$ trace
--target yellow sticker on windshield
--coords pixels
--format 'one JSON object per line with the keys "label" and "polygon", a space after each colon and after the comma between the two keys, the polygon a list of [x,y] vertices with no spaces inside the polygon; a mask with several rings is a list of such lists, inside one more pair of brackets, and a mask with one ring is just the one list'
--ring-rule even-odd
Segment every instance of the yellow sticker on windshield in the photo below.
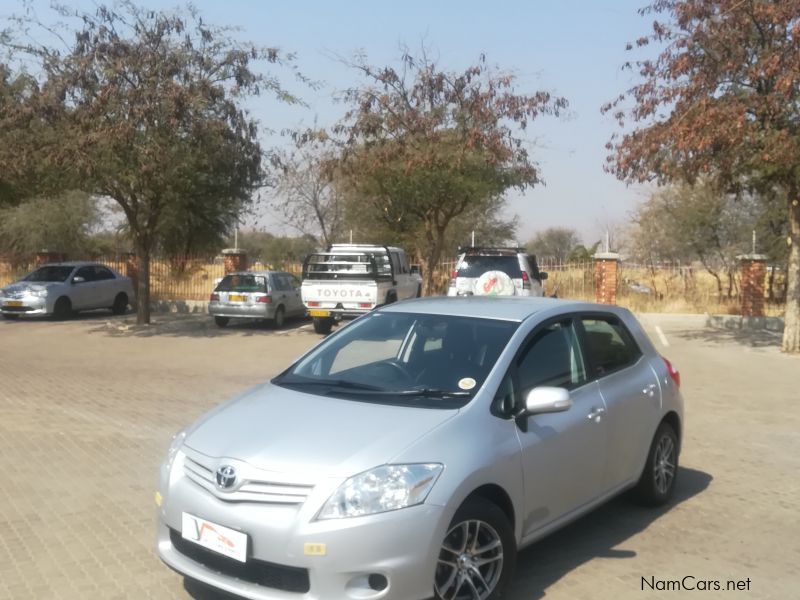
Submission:
{"label": "yellow sticker on windshield", "polygon": [[474,388],[476,384],[476,380],[472,378],[466,377],[468,378],[463,378],[458,381],[458,387],[462,390],[470,390]]}

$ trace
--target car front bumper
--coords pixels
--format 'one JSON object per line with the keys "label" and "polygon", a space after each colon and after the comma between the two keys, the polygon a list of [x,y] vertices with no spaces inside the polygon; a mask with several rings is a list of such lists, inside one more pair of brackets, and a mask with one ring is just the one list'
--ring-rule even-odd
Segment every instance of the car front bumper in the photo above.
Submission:
{"label": "car front bumper", "polygon": [[[302,506],[222,501],[185,477],[173,477],[158,513],[157,550],[162,561],[181,574],[230,593],[254,600],[416,600],[432,597],[435,567],[449,521],[444,507],[426,504],[363,517],[314,521],[313,517],[320,504],[320,498],[329,496],[329,488],[311,494]],[[172,541],[180,535],[183,511],[248,535],[248,564],[268,563],[278,570],[307,571],[308,591],[290,591],[269,585],[261,585],[236,574],[243,564],[221,556],[210,565],[187,552],[185,545],[194,543],[183,539],[184,553]],[[373,574],[385,577],[388,585],[378,591],[370,585],[369,578]],[[307,551],[308,543],[319,549],[311,556]]]}
{"label": "car front bumper", "polygon": [[0,313],[5,314],[10,314],[36,316],[46,315],[49,314],[46,298],[33,296],[25,296],[21,298],[14,298],[0,297]]}

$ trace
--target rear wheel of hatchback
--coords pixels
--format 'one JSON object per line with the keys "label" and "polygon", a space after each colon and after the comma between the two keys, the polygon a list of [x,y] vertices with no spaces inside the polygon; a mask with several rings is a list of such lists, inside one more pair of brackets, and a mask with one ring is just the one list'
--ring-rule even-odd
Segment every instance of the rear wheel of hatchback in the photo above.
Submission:
{"label": "rear wheel of hatchback", "polygon": [[664,504],[669,501],[674,491],[678,467],[678,440],[675,431],[671,425],[665,421],[660,424],[653,438],[644,469],[635,490],[636,497],[643,505],[656,506]]}
{"label": "rear wheel of hatchback", "polygon": [[516,545],[512,527],[506,515],[496,504],[479,497],[467,499],[454,516],[442,543],[435,573],[434,588],[437,600],[495,600],[501,598],[510,581],[516,561]]}

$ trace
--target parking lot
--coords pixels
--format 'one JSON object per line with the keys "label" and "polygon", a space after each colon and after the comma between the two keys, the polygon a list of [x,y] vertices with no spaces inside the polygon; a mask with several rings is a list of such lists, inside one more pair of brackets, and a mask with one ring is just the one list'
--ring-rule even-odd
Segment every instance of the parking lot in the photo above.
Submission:
{"label": "parking lot", "polygon": [[[154,552],[154,492],[158,466],[174,432],[217,403],[277,373],[319,339],[306,323],[293,323],[281,332],[250,324],[219,330],[204,316],[155,316],[155,325],[139,329],[132,318],[96,314],[62,322],[29,320],[0,323],[0,598],[168,598],[205,597],[203,590],[184,589],[183,580],[160,563]],[[780,354],[776,333],[707,330],[701,317],[645,315],[641,318],[657,347],[681,369],[686,407],[685,439],[676,502],[656,511],[636,507],[621,497],[521,553],[510,600],[692,597],[797,598],[800,559],[800,359]],[[680,580],[688,575],[695,580],[742,581],[749,589],[727,592],[653,591],[642,582]]]}

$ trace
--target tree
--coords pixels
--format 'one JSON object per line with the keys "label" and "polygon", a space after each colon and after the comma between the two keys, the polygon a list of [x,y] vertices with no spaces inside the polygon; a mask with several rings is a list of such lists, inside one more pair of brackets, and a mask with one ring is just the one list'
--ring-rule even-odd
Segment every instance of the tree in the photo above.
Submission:
{"label": "tree", "polygon": [[[610,169],[620,178],[635,181],[655,180],[662,183],[678,180],[693,182],[702,174],[724,191],[743,188],[781,190],[787,195],[786,212],[790,244],[785,326],[782,347],[785,352],[800,353],[800,50],[800,0],[744,0],[734,3],[724,0],[658,0],[641,12],[665,16],[654,22],[652,33],[637,40],[637,47],[655,43],[661,48],[657,57],[628,65],[637,69],[642,81],[603,108],[614,113],[622,126],[629,119],[637,127],[610,142]],[[630,111],[624,102],[629,99],[634,103]]]}
{"label": "tree", "polygon": [[[149,323],[149,263],[167,213],[177,205],[190,212],[219,203],[236,206],[249,202],[254,189],[262,183],[263,175],[256,123],[239,104],[244,96],[265,90],[288,102],[295,100],[279,86],[274,76],[263,76],[251,68],[255,61],[283,62],[278,51],[236,43],[227,36],[226,30],[206,25],[196,12],[159,12],[140,9],[126,1],[111,8],[100,4],[94,14],[60,8],[62,17],[75,21],[74,40],[64,49],[7,41],[6,46],[37,62],[42,75],[39,109],[34,116],[57,125],[61,135],[38,148],[38,152],[24,158],[32,163],[57,165],[88,192],[113,198],[124,211],[139,264],[138,323]],[[19,25],[18,38],[23,39],[24,27]]]}
{"label": "tree", "polygon": [[271,159],[276,171],[274,197],[271,207],[280,214],[284,221],[302,234],[314,236],[322,247],[327,247],[339,239],[344,227],[344,199],[335,179],[336,149],[332,147],[325,133],[320,131],[307,131],[295,135],[296,145],[291,151],[276,152]]}
{"label": "tree", "polygon": [[550,258],[560,263],[566,262],[570,254],[580,243],[580,238],[578,234],[574,229],[563,227],[551,227],[537,233],[526,245],[527,250],[537,256],[537,258]]}
{"label": "tree", "polygon": [[351,198],[380,215],[383,222],[402,231],[414,231],[418,244],[416,250],[425,267],[424,291],[429,294],[433,287],[433,269],[440,261],[452,222],[471,208],[500,196],[510,188],[524,189],[540,182],[539,173],[528,153],[520,134],[531,121],[543,114],[558,114],[567,102],[542,91],[528,95],[515,92],[513,75],[492,72],[483,57],[474,65],[459,73],[444,71],[426,55],[415,57],[407,52],[403,55],[401,68],[371,66],[361,58],[353,65],[367,81],[362,86],[346,91],[344,98],[351,108],[334,130],[343,144],[338,168],[347,185]]}
{"label": "tree", "polygon": [[80,255],[86,253],[91,247],[90,233],[98,223],[98,211],[94,200],[82,192],[70,192],[57,197],[40,197],[29,199],[11,207],[0,209],[0,252],[19,255],[28,255],[44,249],[61,252],[71,255]]}
{"label": "tree", "polygon": [[701,180],[694,185],[680,184],[667,187],[654,194],[638,208],[633,218],[635,225],[632,234],[633,251],[641,258],[652,264],[668,261],[680,261],[686,263],[696,260],[715,278],[719,297],[726,295],[730,300],[736,289],[735,274],[737,266],[737,256],[750,250],[751,231],[758,219],[759,205],[754,196],[738,197],[733,194],[721,194],[711,184]]}

